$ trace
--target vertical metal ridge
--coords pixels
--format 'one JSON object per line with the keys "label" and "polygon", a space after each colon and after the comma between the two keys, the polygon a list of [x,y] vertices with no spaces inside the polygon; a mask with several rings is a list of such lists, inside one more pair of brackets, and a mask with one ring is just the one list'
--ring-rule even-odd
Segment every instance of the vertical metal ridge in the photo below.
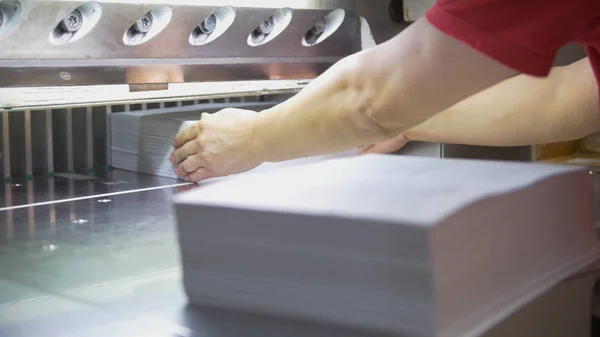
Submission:
{"label": "vertical metal ridge", "polygon": [[3,152],[4,174],[4,179],[10,179],[11,175],[11,164],[10,160],[11,158],[10,147],[9,116],[9,112],[5,110],[2,111],[3,139]]}
{"label": "vertical metal ridge", "polygon": [[72,115],[72,108],[66,108],[66,121],[67,143],[67,168],[70,173],[74,172],[73,145],[73,133],[72,126],[73,128]]}
{"label": "vertical metal ridge", "polygon": [[25,110],[24,113],[25,149],[25,163],[26,179],[31,180],[33,176],[32,151],[31,118],[31,110]]}
{"label": "vertical metal ridge", "polygon": [[54,174],[54,159],[53,148],[54,144],[53,137],[52,114],[52,110],[48,109],[45,116],[46,118],[46,146],[47,174],[50,176]]}
{"label": "vertical metal ridge", "polygon": [[93,133],[93,122],[92,107],[89,105],[86,109],[86,141],[87,149],[86,147],[87,164],[87,168],[88,172],[92,172],[94,168],[94,156]]}
{"label": "vertical metal ridge", "polygon": [[106,168],[110,170],[112,166],[112,143],[111,122],[112,106],[108,105],[107,105],[105,110],[106,124],[105,136],[106,148]]}

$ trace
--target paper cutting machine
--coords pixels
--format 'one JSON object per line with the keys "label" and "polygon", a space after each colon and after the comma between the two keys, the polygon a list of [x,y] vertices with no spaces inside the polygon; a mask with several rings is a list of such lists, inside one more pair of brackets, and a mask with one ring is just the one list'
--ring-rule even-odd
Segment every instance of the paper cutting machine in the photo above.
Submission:
{"label": "paper cutting machine", "polygon": [[[193,310],[185,306],[185,297],[180,288],[179,262],[169,199],[187,186],[176,180],[114,169],[111,156],[111,115],[124,112],[166,109],[171,112],[217,106],[243,105],[249,102],[275,103],[287,98],[343,57],[385,41],[410,24],[431,1],[343,0],[308,1],[240,0],[225,1],[195,0],[138,1],[134,0],[0,0],[0,174],[4,182],[0,187],[0,336],[64,335],[192,336],[203,335],[270,336],[366,336],[370,334],[329,327],[209,309]],[[529,160],[521,148],[497,150],[441,144],[423,144],[406,150],[412,154],[442,157],[469,157],[485,151],[490,157]]]}

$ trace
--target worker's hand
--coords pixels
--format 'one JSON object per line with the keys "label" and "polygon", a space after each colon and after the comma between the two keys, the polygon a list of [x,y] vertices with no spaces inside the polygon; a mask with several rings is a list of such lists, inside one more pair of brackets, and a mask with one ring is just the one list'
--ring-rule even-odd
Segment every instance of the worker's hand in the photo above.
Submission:
{"label": "worker's hand", "polygon": [[367,145],[362,146],[358,148],[358,153],[359,155],[367,153],[378,153],[385,154],[392,153],[404,147],[410,140],[403,134],[399,134],[399,135],[384,141],[378,143]]}
{"label": "worker's hand", "polygon": [[175,150],[170,157],[171,163],[176,166],[175,173],[189,181],[196,182],[218,176],[223,176],[243,172],[254,168],[262,163],[253,144],[253,131],[257,112],[238,109],[225,109],[213,114],[203,114],[201,120],[187,128],[177,135],[173,143]]}

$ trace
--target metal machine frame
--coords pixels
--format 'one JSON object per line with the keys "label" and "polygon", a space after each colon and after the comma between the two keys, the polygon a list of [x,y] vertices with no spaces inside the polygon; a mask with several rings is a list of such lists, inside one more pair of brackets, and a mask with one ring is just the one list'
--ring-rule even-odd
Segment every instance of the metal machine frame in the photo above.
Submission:
{"label": "metal machine frame", "polygon": [[[387,39],[406,25],[392,22],[388,14],[389,1],[233,1],[224,6],[221,1],[193,1],[187,0],[141,3],[130,1],[5,0],[0,3],[3,18],[0,29],[0,109],[39,108],[73,105],[173,99],[194,99],[217,95],[254,94],[263,92],[296,90],[343,57]],[[147,32],[138,30],[140,20],[147,20]],[[64,28],[69,20],[75,22],[70,32]]]}

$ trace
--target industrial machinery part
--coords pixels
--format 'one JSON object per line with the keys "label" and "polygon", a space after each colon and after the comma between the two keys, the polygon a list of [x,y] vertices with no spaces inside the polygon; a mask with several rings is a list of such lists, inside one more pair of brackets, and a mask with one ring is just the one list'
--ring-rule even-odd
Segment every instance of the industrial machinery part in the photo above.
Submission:
{"label": "industrial machinery part", "polygon": [[134,27],[137,32],[142,34],[147,33],[151,30],[153,23],[153,16],[151,12],[148,12],[140,18],[135,22]]}
{"label": "industrial machinery part", "polygon": [[210,15],[201,23],[200,28],[201,29],[203,33],[208,34],[212,33],[215,30],[217,21],[215,14],[214,13]]}
{"label": "industrial machinery part", "polygon": [[344,57],[384,41],[401,31],[408,24],[394,22],[388,17],[389,0],[364,1],[342,0],[308,1],[278,1],[240,0],[226,3],[212,0],[166,0],[159,3],[123,0],[76,1],[72,0],[0,0],[0,47],[0,123],[2,127],[0,176],[8,182],[18,179],[31,179],[35,176],[52,177],[57,172],[99,173],[110,168],[110,114],[122,111],[194,105],[201,109],[203,102],[234,102],[284,98],[296,92],[336,62]]}
{"label": "industrial machinery part", "polygon": [[80,29],[83,23],[83,17],[81,13],[78,9],[77,9],[72,12],[60,22],[61,26],[65,31],[70,32],[75,32]]}
{"label": "industrial machinery part", "polygon": [[305,40],[306,40],[308,44],[314,44],[321,35],[325,31],[326,25],[326,24],[325,20],[320,20],[309,30],[305,36]]}
{"label": "industrial machinery part", "polygon": [[[225,2],[210,0],[166,0],[160,3],[152,2],[98,0],[85,2],[72,0],[7,0],[1,2],[0,47],[0,108],[17,109],[150,101],[178,99],[199,99],[231,92],[254,95],[258,92],[280,91],[295,92],[340,59],[392,36],[405,27],[406,23],[395,23],[389,17],[387,0],[365,1],[341,0],[309,1],[264,1],[254,0]],[[228,83],[216,92],[198,84],[207,82]],[[341,22],[324,20],[334,11],[343,14]],[[307,30],[310,43],[303,43]],[[12,13],[20,7],[18,18]],[[330,30],[325,39],[321,35]],[[320,37],[319,43],[313,42]]]}

